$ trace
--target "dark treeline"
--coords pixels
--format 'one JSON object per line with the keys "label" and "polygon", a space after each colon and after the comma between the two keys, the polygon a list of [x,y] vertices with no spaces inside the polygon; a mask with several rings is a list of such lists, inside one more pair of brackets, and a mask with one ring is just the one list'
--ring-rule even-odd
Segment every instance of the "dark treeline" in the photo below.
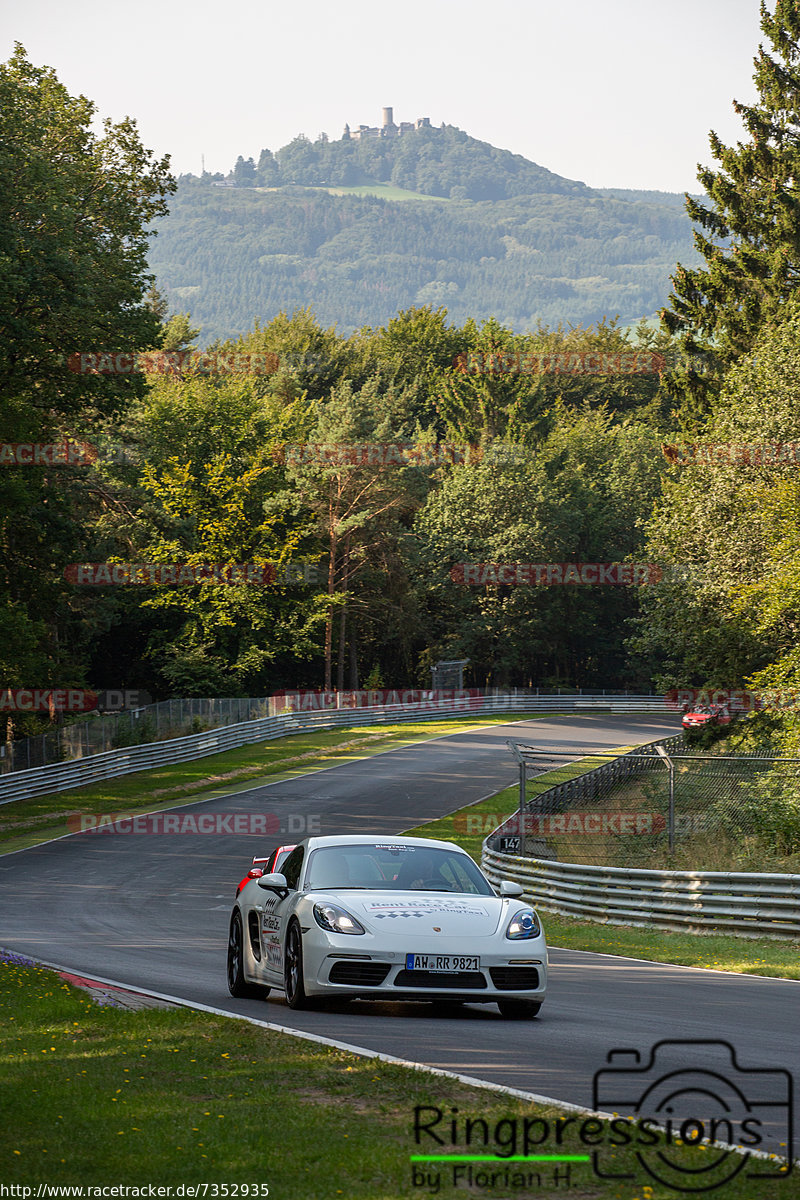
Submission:
{"label": "dark treeline", "polygon": [[[643,520],[651,510],[665,461],[658,440],[666,416],[659,374],[587,375],[524,373],[526,353],[631,352],[631,343],[613,326],[517,337],[495,322],[453,327],[443,309],[408,310],[384,326],[343,338],[301,309],[215,348],[217,357],[235,355],[241,365],[267,363],[271,373],[146,375],[143,390],[103,427],[77,413],[62,429],[72,438],[99,445],[98,462],[44,471],[46,488],[65,500],[55,579],[50,545],[33,566],[49,587],[47,678],[104,687],[142,687],[157,696],[263,694],[285,687],[427,684],[437,659],[468,658],[473,684],[640,686],[648,680],[624,651],[626,621],[639,610],[635,589],[622,587],[470,587],[453,581],[451,570],[463,562],[608,562],[640,556]],[[318,563],[318,586],[286,583],[269,586],[75,586],[62,577],[69,562],[147,563]],[[417,454],[383,454],[389,461],[358,463],[348,446],[421,447]],[[161,341],[176,347],[195,331],[174,317],[162,327]],[[641,346],[664,346],[665,339],[643,329]],[[499,364],[523,369],[493,371],[489,354],[511,354]]]}
{"label": "dark treeline", "polygon": [[275,153],[263,148],[257,161],[239,156],[230,177],[236,187],[325,186],[352,186],[375,181],[426,195],[468,200],[497,200],[538,193],[577,194],[591,191],[581,182],[565,179],[522,157],[475,139],[456,127],[443,125],[439,128],[428,126],[397,136],[359,139],[348,137],[332,141],[323,133],[314,143],[302,134]]}

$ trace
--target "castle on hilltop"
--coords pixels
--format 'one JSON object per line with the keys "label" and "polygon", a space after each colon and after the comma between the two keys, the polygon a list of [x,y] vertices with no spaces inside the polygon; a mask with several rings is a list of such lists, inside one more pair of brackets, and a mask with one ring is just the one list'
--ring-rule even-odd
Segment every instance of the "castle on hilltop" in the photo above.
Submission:
{"label": "castle on hilltop", "polygon": [[429,117],[422,117],[413,122],[401,122],[398,126],[393,122],[393,107],[382,108],[383,122],[381,127],[372,127],[361,124],[357,129],[351,130],[347,123],[344,128],[343,140],[359,140],[365,138],[393,137],[424,128],[431,128],[431,123]]}

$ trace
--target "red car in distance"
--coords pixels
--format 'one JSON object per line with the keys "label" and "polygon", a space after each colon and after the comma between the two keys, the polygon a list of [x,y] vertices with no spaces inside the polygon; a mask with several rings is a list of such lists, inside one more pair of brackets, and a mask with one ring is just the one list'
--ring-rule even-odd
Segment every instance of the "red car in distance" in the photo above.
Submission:
{"label": "red car in distance", "polygon": [[712,726],[725,726],[730,725],[733,718],[727,705],[712,704],[697,706],[685,713],[682,719],[682,727],[687,731],[703,729]]}
{"label": "red car in distance", "polygon": [[279,871],[281,866],[291,851],[295,849],[295,844],[287,844],[275,848],[268,857],[253,857],[253,865],[247,874],[238,885],[236,895],[238,896],[243,887],[253,878],[258,878],[263,874],[267,874]]}

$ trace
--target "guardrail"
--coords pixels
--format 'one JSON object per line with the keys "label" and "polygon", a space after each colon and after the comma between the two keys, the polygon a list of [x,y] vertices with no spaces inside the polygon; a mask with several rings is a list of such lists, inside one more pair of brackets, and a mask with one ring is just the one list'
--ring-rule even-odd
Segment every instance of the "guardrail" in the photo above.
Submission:
{"label": "guardrail", "polygon": [[[401,688],[357,691],[279,693],[264,697],[178,698],[102,713],[92,712],[68,724],[56,724],[36,735],[0,744],[0,775],[64,762],[150,741],[172,740],[222,726],[242,723],[289,712],[322,711],[429,702],[433,698],[479,698],[497,695],[530,696],[534,704],[541,700],[543,708],[562,693],[560,688],[542,695],[539,689],[521,688],[495,688],[441,691]],[[585,707],[606,707],[613,698],[624,707],[626,698],[639,702],[643,698],[618,691],[583,694],[581,690],[566,689],[565,703]],[[119,697],[137,696],[135,692],[118,692]],[[662,703],[659,697],[643,697],[657,704]]]}
{"label": "guardrail", "polygon": [[[594,921],[699,933],[714,930],[752,937],[788,938],[800,935],[800,875],[791,874],[702,871],[670,871],[567,863],[499,852],[492,848],[492,840],[502,835],[505,822],[484,840],[481,866],[494,884],[506,877],[523,885],[525,898],[534,905],[566,916],[587,918]],[[656,754],[656,745],[673,752],[683,740],[681,735],[638,748],[636,760],[625,755],[535,796],[537,812],[558,812],[567,800],[594,796],[603,779],[621,778],[650,768],[642,754]]]}
{"label": "guardrail", "polygon": [[101,780],[137,772],[165,764],[192,760],[248,744],[275,739],[292,733],[348,725],[366,725],[409,720],[444,718],[455,715],[499,712],[579,712],[588,707],[614,713],[673,714],[662,697],[644,696],[499,695],[432,700],[412,705],[387,705],[370,708],[352,708],[290,713],[243,722],[184,737],[112,750],[70,761],[0,775],[0,804],[83,786]]}
{"label": "guardrail", "polygon": [[482,867],[493,883],[505,877],[522,883],[527,901],[560,914],[601,922],[703,933],[713,929],[753,937],[796,937],[800,932],[800,875],[711,872],[678,872],[589,866],[533,859],[528,860],[484,850]]}

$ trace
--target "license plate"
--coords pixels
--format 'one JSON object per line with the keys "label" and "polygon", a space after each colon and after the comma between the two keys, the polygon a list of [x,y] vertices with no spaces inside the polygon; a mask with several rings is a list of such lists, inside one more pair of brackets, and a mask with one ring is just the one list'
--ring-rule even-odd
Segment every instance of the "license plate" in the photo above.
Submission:
{"label": "license plate", "polygon": [[430,954],[406,954],[406,969],[433,972],[450,972],[473,971],[480,970],[480,956],[436,955]]}

